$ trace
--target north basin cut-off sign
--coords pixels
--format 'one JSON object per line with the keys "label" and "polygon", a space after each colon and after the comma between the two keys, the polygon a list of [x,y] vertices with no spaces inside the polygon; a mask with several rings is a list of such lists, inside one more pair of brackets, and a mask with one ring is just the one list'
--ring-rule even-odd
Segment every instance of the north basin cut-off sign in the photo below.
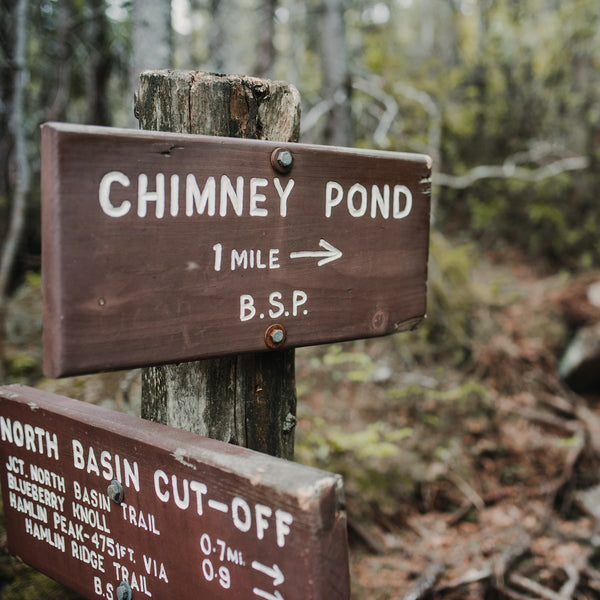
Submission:
{"label": "north basin cut-off sign", "polygon": [[0,386],[0,445],[1,479],[9,549],[30,564],[90,600],[200,598],[219,600],[325,600],[349,598],[346,522],[341,477],[241,448],[24,386]]}
{"label": "north basin cut-off sign", "polygon": [[50,377],[187,360],[205,357],[378,336],[414,327],[425,315],[430,209],[430,158],[424,155],[335,148],[291,143],[283,145],[267,141],[139,131],[49,123],[42,126],[42,183],[45,373]]}

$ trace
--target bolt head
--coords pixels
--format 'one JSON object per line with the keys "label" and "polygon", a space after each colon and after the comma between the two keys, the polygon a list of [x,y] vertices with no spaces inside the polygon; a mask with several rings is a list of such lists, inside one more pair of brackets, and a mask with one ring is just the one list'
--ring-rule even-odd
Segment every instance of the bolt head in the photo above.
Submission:
{"label": "bolt head", "polygon": [[126,581],[122,581],[117,588],[117,600],[132,600],[133,596],[131,588]]}
{"label": "bolt head", "polygon": [[273,151],[271,158],[271,163],[274,169],[278,172],[284,174],[289,173],[292,167],[293,163],[293,157],[292,153],[288,150],[284,148],[278,148]]}
{"label": "bolt head", "polygon": [[276,349],[283,345],[287,337],[287,333],[283,325],[279,324],[275,324],[268,327],[265,333],[265,343],[267,347],[272,349]]}
{"label": "bolt head", "polygon": [[293,161],[291,153],[289,151],[283,150],[285,151],[280,152],[277,158],[277,161],[279,165],[283,168],[287,168],[291,167]]}
{"label": "bolt head", "polygon": [[275,343],[279,343],[283,341],[284,337],[284,332],[280,330],[276,330],[271,333],[271,337]]}
{"label": "bolt head", "polygon": [[124,491],[123,487],[119,481],[115,479],[111,481],[110,485],[108,486],[107,493],[110,499],[117,504],[122,504],[124,497]]}

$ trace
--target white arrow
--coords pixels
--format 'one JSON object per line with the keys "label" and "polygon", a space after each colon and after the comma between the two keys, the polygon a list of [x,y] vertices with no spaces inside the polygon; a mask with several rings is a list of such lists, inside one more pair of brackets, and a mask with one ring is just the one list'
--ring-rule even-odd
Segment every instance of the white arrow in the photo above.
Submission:
{"label": "white arrow", "polygon": [[275,593],[273,594],[269,593],[257,588],[254,588],[253,591],[254,594],[265,599],[266,600],[284,600],[284,598],[279,591],[275,591]]}
{"label": "white arrow", "polygon": [[323,239],[320,238],[319,245],[324,251],[308,251],[294,252],[290,253],[290,259],[303,258],[320,258],[317,264],[318,266],[322,266],[326,264],[342,257],[342,252]]}
{"label": "white arrow", "polygon": [[273,585],[277,586],[281,584],[286,580],[283,573],[277,564],[274,564],[273,567],[269,567],[257,561],[252,561],[252,568],[272,578],[273,578]]}

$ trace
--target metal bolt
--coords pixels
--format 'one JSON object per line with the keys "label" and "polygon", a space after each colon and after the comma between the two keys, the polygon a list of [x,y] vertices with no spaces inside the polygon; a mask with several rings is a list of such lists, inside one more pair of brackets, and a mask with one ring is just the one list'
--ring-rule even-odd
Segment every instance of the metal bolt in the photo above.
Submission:
{"label": "metal bolt", "polygon": [[122,503],[124,499],[124,489],[122,485],[117,479],[113,479],[107,489],[107,493],[110,499],[118,505]]}
{"label": "metal bolt", "polygon": [[117,591],[117,600],[132,600],[133,596],[132,590],[129,584],[125,581],[121,581],[121,582],[117,588],[116,593]]}
{"label": "metal bolt", "polygon": [[269,326],[265,333],[265,342],[267,346],[272,349],[275,349],[281,346],[285,342],[287,335],[286,331],[283,325],[277,324]]}
{"label": "metal bolt", "polygon": [[274,169],[279,173],[286,174],[290,172],[293,164],[293,158],[292,153],[288,150],[284,148],[276,148],[271,155],[271,163]]}

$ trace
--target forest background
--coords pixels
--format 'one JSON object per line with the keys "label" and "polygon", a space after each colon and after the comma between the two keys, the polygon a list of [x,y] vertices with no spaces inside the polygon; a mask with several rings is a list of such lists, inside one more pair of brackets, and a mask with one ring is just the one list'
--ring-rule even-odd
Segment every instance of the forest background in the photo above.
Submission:
{"label": "forest background", "polygon": [[[299,351],[297,361],[299,408],[297,459],[345,474],[352,545],[353,593],[356,598],[598,597],[600,574],[593,537],[597,521],[578,494],[592,489],[600,481],[594,432],[595,405],[600,393],[597,377],[574,392],[559,375],[560,364],[571,341],[582,328],[600,323],[600,310],[586,291],[600,278],[600,170],[600,3],[596,0],[258,0],[0,0],[0,323],[0,381],[32,384],[78,398],[135,412],[139,394],[136,372],[50,382],[41,376],[39,125],[47,120],[134,127],[133,94],[141,69],[170,68],[236,73],[289,81],[302,93],[302,142],[428,153],[433,159],[433,213],[427,322],[416,332],[378,340]],[[66,597],[7,556],[0,570],[2,598]],[[563,546],[573,543],[563,523],[577,523],[579,567],[570,571]],[[469,535],[474,548],[457,547],[456,540]],[[549,522],[562,523],[559,536]]]}

